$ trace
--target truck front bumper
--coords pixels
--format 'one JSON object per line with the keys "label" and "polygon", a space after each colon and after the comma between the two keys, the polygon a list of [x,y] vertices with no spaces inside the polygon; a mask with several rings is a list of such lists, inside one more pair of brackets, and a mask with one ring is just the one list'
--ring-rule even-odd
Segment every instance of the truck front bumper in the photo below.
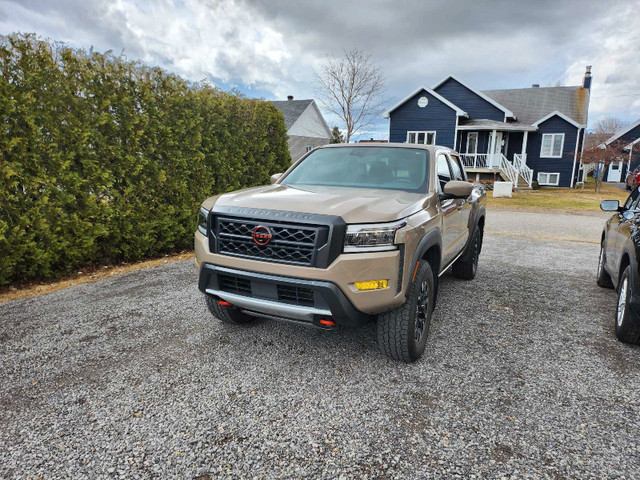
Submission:
{"label": "truck front bumper", "polygon": [[321,327],[325,325],[321,321],[334,321],[336,325],[351,327],[361,326],[370,321],[373,317],[356,309],[339,287],[330,282],[292,278],[246,271],[204,263],[200,267],[199,289],[204,293],[231,304],[230,308],[238,308],[250,314],[276,319],[300,322]]}

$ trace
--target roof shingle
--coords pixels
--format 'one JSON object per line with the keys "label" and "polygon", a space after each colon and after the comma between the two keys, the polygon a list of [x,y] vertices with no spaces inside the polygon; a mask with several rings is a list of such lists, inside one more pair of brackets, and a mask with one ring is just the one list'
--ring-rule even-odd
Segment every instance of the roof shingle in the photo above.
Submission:
{"label": "roof shingle", "polygon": [[589,99],[589,91],[584,87],[537,87],[520,89],[488,90],[483,91],[484,94],[508,108],[516,115],[518,122],[531,125],[552,112],[559,111],[581,125],[586,125]]}
{"label": "roof shingle", "polygon": [[273,101],[271,102],[277,109],[283,113],[286,127],[288,131],[313,101],[312,99],[307,99],[305,100],[295,100]]}

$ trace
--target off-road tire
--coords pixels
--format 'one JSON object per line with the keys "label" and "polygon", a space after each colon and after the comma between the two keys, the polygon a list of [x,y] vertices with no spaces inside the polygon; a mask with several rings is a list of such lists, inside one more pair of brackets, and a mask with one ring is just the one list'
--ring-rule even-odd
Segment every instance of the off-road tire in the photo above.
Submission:
{"label": "off-road tire", "polygon": [[[429,263],[423,260],[419,265],[413,282],[409,285],[405,302],[402,306],[378,316],[377,329],[377,339],[379,348],[382,353],[393,359],[405,362],[412,362],[418,360],[423,354],[427,340],[434,301],[434,275]],[[422,334],[416,341],[416,330],[419,324],[419,308],[418,304],[420,296],[426,296],[426,305],[421,308],[424,315]],[[426,289],[426,294],[422,292],[424,285]]]}
{"label": "off-road tire", "polygon": [[596,277],[597,279],[597,285],[603,288],[613,289],[614,287],[613,283],[610,276],[606,271],[604,267],[606,258],[604,247],[604,242],[605,241],[601,242],[601,247],[598,264]]}
{"label": "off-road tire", "polygon": [[255,319],[255,318],[240,311],[238,308],[219,305],[218,300],[207,295],[206,296],[206,303],[210,312],[223,323],[236,325],[249,323]]}
{"label": "off-road tire", "polygon": [[481,251],[483,238],[483,230],[478,227],[474,231],[472,238],[467,247],[467,251],[452,265],[452,272],[455,277],[466,280],[470,280],[474,279],[476,275],[479,257]]}
{"label": "off-road tire", "polygon": [[619,280],[618,291],[618,298],[615,321],[615,332],[618,339],[623,342],[636,344],[640,343],[640,318],[636,314],[629,304],[633,290],[632,267],[628,265]]}

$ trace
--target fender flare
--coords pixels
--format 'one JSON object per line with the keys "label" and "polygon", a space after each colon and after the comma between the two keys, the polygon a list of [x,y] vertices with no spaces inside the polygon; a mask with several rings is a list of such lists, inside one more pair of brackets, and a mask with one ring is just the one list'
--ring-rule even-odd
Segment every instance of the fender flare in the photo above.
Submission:
{"label": "fender flare", "polygon": [[[436,246],[440,249],[440,255],[442,252],[442,236],[440,228],[435,228],[424,235],[418,244],[414,252],[409,272],[410,275],[408,284],[412,282],[412,276],[418,262],[431,247]],[[434,271],[435,276],[439,275],[439,271]],[[438,270],[442,265],[438,265]]]}
{"label": "fender flare", "polygon": [[[464,253],[461,258],[468,260],[469,254],[469,246],[472,239],[475,234],[477,229],[479,228],[478,225],[481,219],[486,217],[485,206],[480,206],[474,216],[473,223],[473,228],[470,228],[470,234],[465,245],[464,249]],[[471,227],[471,221],[469,226]]]}

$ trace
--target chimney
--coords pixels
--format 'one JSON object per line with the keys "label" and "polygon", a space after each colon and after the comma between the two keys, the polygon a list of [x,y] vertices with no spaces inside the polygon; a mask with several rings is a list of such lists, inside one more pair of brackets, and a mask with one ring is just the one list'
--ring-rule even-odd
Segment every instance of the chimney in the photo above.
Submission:
{"label": "chimney", "polygon": [[291,101],[294,99],[294,96],[292,95],[288,95],[287,98],[290,102]]}
{"label": "chimney", "polygon": [[532,84],[532,88],[538,88],[541,86],[538,84]]}
{"label": "chimney", "polygon": [[591,71],[592,66],[588,65],[587,67],[586,65],[586,69],[583,81],[583,88],[590,90],[592,80]]}

